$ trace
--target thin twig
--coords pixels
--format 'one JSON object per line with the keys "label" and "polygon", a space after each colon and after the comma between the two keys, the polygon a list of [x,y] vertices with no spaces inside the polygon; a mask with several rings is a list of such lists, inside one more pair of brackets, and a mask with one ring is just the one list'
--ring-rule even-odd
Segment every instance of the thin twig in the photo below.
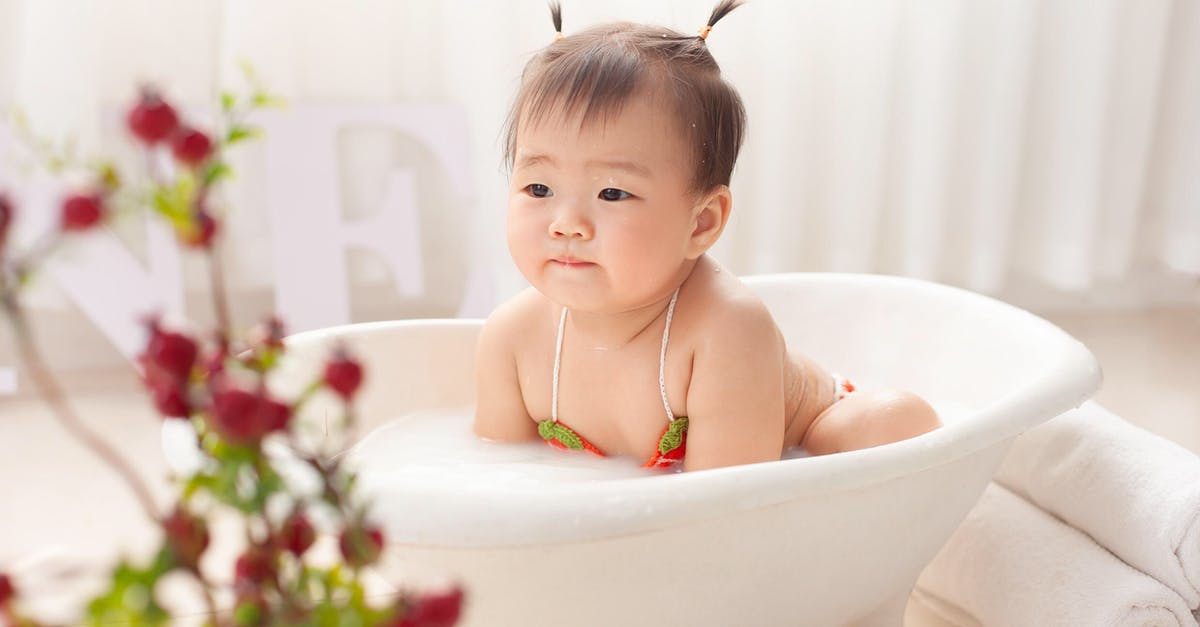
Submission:
{"label": "thin twig", "polygon": [[45,234],[27,251],[23,257],[13,260],[14,273],[17,280],[17,284],[14,289],[20,285],[40,262],[58,247],[63,238],[61,231],[55,229]]}
{"label": "thin twig", "polygon": [[74,413],[57,381],[46,366],[32,339],[30,330],[15,296],[11,292],[4,295],[4,307],[12,324],[21,360],[26,366],[35,384],[46,401],[53,409],[52,413],[69,433],[104,461],[124,479],[139,501],[148,518],[157,522],[156,506],[149,490],[131,466],[106,442],[88,428]]}
{"label": "thin twig", "polygon": [[231,319],[226,296],[222,270],[219,255],[214,244],[207,251],[211,287],[219,333],[219,340],[222,344],[221,348],[228,348],[228,343],[232,337],[231,332]]}
{"label": "thin twig", "polygon": [[221,627],[223,623],[220,619],[214,598],[211,592],[211,583],[203,576],[197,565],[188,569],[189,573],[193,575],[200,585],[208,613],[212,616],[214,627]]}

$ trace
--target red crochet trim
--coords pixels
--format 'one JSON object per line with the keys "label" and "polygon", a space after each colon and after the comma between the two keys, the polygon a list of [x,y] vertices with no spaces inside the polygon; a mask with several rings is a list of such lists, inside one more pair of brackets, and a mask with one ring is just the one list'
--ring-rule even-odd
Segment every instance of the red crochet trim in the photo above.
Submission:
{"label": "red crochet trim", "polygon": [[677,418],[666,426],[659,439],[659,445],[654,455],[642,466],[646,468],[669,468],[683,461],[686,451],[686,446],[688,423],[687,416]]}

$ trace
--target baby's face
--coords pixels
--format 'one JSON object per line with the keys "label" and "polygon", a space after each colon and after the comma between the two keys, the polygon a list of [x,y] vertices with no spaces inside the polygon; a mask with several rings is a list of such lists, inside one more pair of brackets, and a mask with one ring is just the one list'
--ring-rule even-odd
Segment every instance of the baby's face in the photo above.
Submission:
{"label": "baby's face", "polygon": [[676,129],[678,123],[665,104],[650,98],[637,98],[626,103],[619,115],[580,127],[577,119],[553,119],[519,130],[510,185],[507,239],[511,255],[527,281],[552,300],[573,309],[603,313],[624,311],[649,304],[670,294],[687,259],[689,236],[693,229],[693,210],[698,199],[690,190],[692,172],[690,153]]}

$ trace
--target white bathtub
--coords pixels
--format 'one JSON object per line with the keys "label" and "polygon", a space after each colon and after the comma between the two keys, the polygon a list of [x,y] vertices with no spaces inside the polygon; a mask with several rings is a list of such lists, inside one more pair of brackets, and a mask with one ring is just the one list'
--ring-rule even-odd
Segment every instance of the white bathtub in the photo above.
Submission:
{"label": "white bathtub", "polygon": [[[868,388],[884,386],[915,391],[941,407],[959,407],[943,429],[903,442],[850,453],[634,479],[526,482],[508,489],[466,484],[452,490],[423,490],[419,481],[374,482],[389,540],[385,576],[448,576],[465,582],[469,596],[465,626],[687,625],[692,626],[901,625],[906,602],[917,576],[977,500],[1017,434],[1085,401],[1102,380],[1096,361],[1084,346],[1051,324],[1024,311],[974,293],[921,281],[868,275],[796,274],[746,278],[772,310],[790,345]],[[309,377],[333,340],[346,340],[367,365],[370,373],[358,403],[362,434],[405,412],[426,408],[467,407],[474,403],[473,346],[482,321],[421,320],[351,325],[299,334],[288,339],[289,357],[284,376]],[[364,460],[389,458],[366,440]],[[362,464],[363,479],[371,478],[372,463]]]}

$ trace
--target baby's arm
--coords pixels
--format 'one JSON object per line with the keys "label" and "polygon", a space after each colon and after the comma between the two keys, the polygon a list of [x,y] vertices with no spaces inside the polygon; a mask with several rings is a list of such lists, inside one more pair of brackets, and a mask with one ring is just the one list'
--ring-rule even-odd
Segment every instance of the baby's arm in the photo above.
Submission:
{"label": "baby's arm", "polygon": [[696,349],[687,401],[689,420],[685,471],[767,461],[778,460],[782,453],[785,424],[784,377],[784,343],[770,314],[761,303],[747,300],[734,303],[713,314],[700,335],[701,339]]}
{"label": "baby's arm", "polygon": [[514,344],[518,335],[520,316],[511,302],[498,309],[489,317],[480,334],[477,347],[476,367],[477,401],[473,431],[478,436],[492,441],[515,442],[531,440],[537,438],[537,427],[526,410],[520,389],[515,356]]}

